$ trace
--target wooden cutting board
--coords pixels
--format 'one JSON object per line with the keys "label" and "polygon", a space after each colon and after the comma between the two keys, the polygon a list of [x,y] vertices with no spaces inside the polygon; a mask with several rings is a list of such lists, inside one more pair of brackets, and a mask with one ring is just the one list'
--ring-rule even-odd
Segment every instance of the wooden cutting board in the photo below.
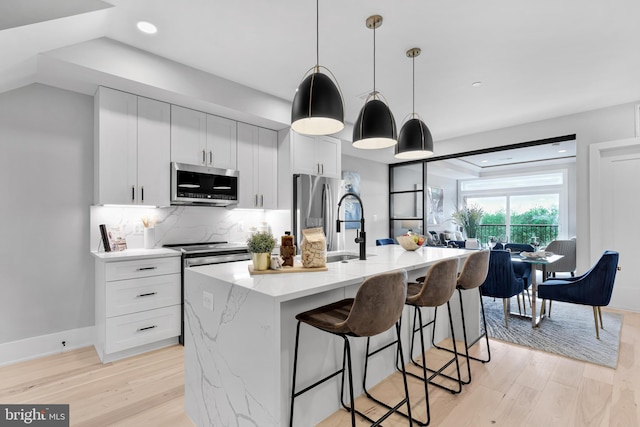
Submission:
{"label": "wooden cutting board", "polygon": [[271,269],[255,271],[252,264],[248,265],[249,272],[251,275],[266,274],[296,273],[303,272],[315,272],[326,271],[328,270],[327,266],[311,268],[303,267],[301,263],[297,263],[292,266],[284,266],[277,270],[273,270]]}

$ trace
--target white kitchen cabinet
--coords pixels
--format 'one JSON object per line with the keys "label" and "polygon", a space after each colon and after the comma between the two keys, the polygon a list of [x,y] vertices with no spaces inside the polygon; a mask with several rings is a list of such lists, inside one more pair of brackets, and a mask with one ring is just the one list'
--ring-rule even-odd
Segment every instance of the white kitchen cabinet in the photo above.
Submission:
{"label": "white kitchen cabinet", "polygon": [[236,158],[237,152],[237,123],[236,121],[212,115],[207,115],[207,146],[209,165],[217,168],[237,170],[237,162]]}
{"label": "white kitchen cabinet", "polygon": [[177,343],[181,330],[181,321],[180,256],[129,260],[95,260],[95,314],[96,334],[95,347],[101,360],[105,363],[165,346]]}
{"label": "white kitchen cabinet", "polygon": [[138,97],[138,109],[137,168],[138,204],[158,206],[170,206],[170,104],[143,97]]}
{"label": "white kitchen cabinet", "polygon": [[277,135],[275,131],[270,130],[242,123],[238,123],[237,161],[239,174],[239,199],[238,208],[277,209]]}
{"label": "white kitchen cabinet", "polygon": [[334,138],[327,136],[310,136],[298,134],[291,130],[290,134],[293,163],[292,168],[292,173],[297,173],[315,175],[319,175],[334,178],[341,178],[341,144],[339,139]]}
{"label": "white kitchen cabinet", "polygon": [[111,204],[168,206],[170,178],[169,162],[170,150],[170,104],[107,88],[99,87],[95,97],[95,204]]}
{"label": "white kitchen cabinet", "polygon": [[278,209],[292,209],[293,174],[319,175],[332,178],[341,178],[341,140],[328,136],[310,136],[298,134],[290,129],[285,129],[278,132]]}
{"label": "white kitchen cabinet", "polygon": [[236,159],[236,121],[208,114],[179,106],[171,105],[171,161],[175,162],[235,170],[237,166]]}

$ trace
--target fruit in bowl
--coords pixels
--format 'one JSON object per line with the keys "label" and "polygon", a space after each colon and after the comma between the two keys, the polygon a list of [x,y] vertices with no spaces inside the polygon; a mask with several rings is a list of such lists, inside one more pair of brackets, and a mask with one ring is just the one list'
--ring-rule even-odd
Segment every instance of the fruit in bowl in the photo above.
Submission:
{"label": "fruit in bowl", "polygon": [[417,249],[423,245],[426,241],[426,237],[422,235],[414,234],[403,234],[405,235],[395,237],[396,239],[401,246],[406,250],[413,251]]}

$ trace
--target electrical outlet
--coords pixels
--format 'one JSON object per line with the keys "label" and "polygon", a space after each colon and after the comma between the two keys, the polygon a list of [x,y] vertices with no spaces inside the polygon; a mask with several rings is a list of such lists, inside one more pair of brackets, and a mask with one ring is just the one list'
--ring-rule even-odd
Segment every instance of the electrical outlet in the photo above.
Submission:
{"label": "electrical outlet", "polygon": [[134,227],[134,234],[143,234],[143,226],[138,224],[137,223]]}
{"label": "electrical outlet", "polygon": [[213,299],[213,294],[209,292],[205,291],[203,291],[203,307],[208,310],[213,311],[214,302]]}

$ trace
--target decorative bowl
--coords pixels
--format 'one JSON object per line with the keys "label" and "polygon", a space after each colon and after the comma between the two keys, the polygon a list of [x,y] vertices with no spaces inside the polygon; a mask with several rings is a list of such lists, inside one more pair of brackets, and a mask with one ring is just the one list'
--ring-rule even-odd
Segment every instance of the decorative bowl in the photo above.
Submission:
{"label": "decorative bowl", "polygon": [[[403,248],[408,251],[414,251],[424,245],[427,239],[424,235],[407,235],[397,236],[396,239]],[[420,244],[416,243],[414,236],[418,237]]]}
{"label": "decorative bowl", "polygon": [[542,251],[537,251],[535,252],[520,252],[520,256],[523,258],[537,259],[541,259],[554,255],[552,252]]}

